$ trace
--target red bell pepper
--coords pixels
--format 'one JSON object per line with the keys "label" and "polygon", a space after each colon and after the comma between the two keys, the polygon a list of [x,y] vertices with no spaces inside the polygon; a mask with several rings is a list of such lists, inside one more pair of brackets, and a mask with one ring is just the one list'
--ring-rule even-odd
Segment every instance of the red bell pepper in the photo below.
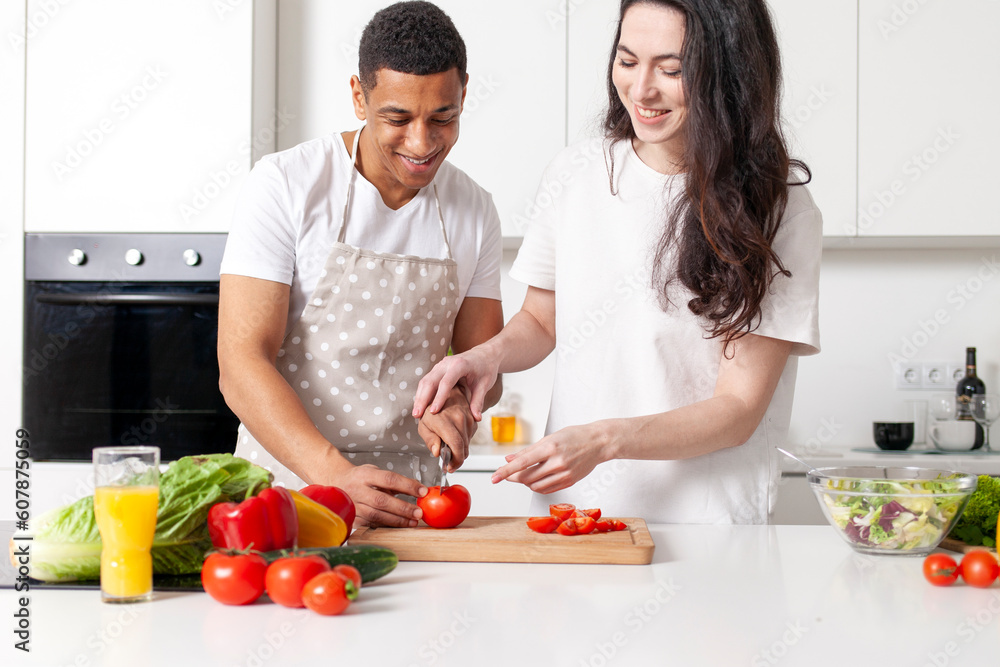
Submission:
{"label": "red bell pepper", "polygon": [[264,490],[258,496],[246,499],[241,503],[218,503],[209,510],[208,519],[209,534],[213,545],[217,548],[241,550],[252,549],[260,552],[294,547],[298,532],[298,520],[293,500],[287,490],[279,487]]}
{"label": "red bell pepper", "polygon": [[268,526],[266,505],[263,500],[257,497],[251,497],[239,504],[231,502],[215,504],[208,512],[208,523],[209,533],[213,546],[226,549],[268,551],[273,549],[271,534]]}
{"label": "red bell pepper", "polygon": [[356,508],[348,494],[338,487],[314,484],[301,489],[302,494],[326,507],[342,518],[350,532],[356,516]]}
{"label": "red bell pepper", "polygon": [[264,501],[267,511],[267,520],[273,549],[289,549],[294,547],[298,536],[298,515],[293,499],[287,489],[280,487],[271,487],[260,492],[257,497]]}

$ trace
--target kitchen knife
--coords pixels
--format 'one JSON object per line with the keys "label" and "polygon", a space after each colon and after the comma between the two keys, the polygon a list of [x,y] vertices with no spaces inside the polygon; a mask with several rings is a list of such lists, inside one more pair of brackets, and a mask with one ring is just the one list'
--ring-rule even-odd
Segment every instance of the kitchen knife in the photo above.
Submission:
{"label": "kitchen knife", "polygon": [[447,469],[450,464],[452,452],[446,444],[442,443],[440,452],[442,473],[441,487],[446,489],[449,485],[447,479]]}

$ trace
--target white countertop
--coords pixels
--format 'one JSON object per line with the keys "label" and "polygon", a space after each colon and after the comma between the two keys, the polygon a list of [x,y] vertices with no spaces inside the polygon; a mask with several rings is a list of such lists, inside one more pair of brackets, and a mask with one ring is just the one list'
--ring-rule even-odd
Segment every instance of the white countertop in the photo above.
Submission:
{"label": "white countertop", "polygon": [[2,665],[307,665],[549,665],[583,666],[660,664],[720,667],[740,665],[907,665],[992,666],[1000,656],[1000,586],[935,588],[923,581],[920,558],[857,555],[827,526],[651,526],[656,548],[652,566],[401,563],[393,573],[362,590],[361,597],[342,617],[325,617],[264,602],[247,607],[225,607],[201,593],[158,594],[152,603],[122,606],[101,604],[98,592],[38,590],[30,593],[31,656],[13,650],[12,619],[18,594],[0,590],[0,612],[7,621],[0,656]]}
{"label": "white countertop", "polygon": [[[899,453],[891,452],[868,453],[855,451],[851,448],[838,449],[828,448],[813,450],[793,446],[789,447],[790,452],[819,467],[864,465],[873,466],[913,466],[1000,476],[1000,453],[987,454],[939,452],[926,445],[915,445],[908,450]],[[516,452],[527,445],[505,445],[489,444],[471,446],[469,456],[462,468],[462,472],[492,472],[505,463],[504,456]],[[782,473],[804,473],[805,469],[798,464],[779,454]],[[858,448],[875,448],[875,445],[859,445]]]}

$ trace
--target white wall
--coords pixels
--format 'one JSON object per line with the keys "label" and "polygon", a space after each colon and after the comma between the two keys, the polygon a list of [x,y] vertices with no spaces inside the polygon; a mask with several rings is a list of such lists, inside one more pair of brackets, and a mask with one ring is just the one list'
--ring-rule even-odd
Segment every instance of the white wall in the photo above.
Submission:
{"label": "white wall", "polygon": [[[825,444],[844,447],[872,446],[871,421],[901,418],[904,399],[926,399],[934,392],[896,390],[891,361],[892,355],[926,361],[964,363],[966,346],[977,346],[979,375],[991,392],[1000,389],[1000,248],[960,250],[825,250],[821,276],[820,322],[823,351],[818,356],[801,359],[790,434],[792,444]],[[994,428],[994,436],[1000,438],[1000,427]]]}

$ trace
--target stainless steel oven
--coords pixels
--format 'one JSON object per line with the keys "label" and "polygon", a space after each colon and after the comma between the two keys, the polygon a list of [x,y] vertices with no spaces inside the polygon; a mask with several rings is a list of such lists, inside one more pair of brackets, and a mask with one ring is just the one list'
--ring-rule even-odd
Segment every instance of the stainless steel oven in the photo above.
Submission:
{"label": "stainless steel oven", "polygon": [[27,234],[25,245],[25,329],[23,357],[23,423],[32,436],[32,455],[37,460],[89,460],[94,446],[152,443],[160,447],[162,460],[173,460],[185,455],[233,451],[239,422],[226,405],[218,388],[217,337],[219,268],[226,238],[224,234]]}

